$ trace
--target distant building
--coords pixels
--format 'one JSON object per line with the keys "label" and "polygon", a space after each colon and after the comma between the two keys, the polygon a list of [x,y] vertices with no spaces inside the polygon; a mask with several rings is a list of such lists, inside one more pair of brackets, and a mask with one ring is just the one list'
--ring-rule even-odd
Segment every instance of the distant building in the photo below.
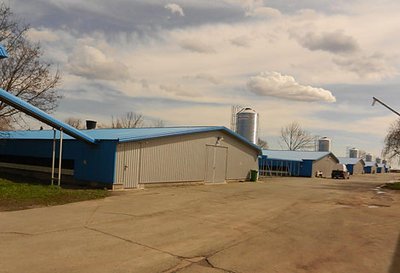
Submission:
{"label": "distant building", "polygon": [[374,162],[365,162],[364,171],[364,173],[369,174],[375,174],[377,170],[377,164]]}
{"label": "distant building", "polygon": [[361,174],[365,173],[364,172],[365,161],[363,159],[359,158],[352,158],[344,157],[340,157],[338,158],[341,164],[345,164],[348,170],[351,175]]}
{"label": "distant building", "polygon": [[314,177],[318,172],[323,177],[330,177],[333,169],[339,161],[335,155],[331,152],[309,151],[263,150],[262,156],[259,157],[259,168],[260,176],[270,176],[268,175],[286,176]]}
{"label": "distant building", "polygon": [[376,166],[376,173],[386,173],[386,171],[385,164],[379,163],[377,163]]}

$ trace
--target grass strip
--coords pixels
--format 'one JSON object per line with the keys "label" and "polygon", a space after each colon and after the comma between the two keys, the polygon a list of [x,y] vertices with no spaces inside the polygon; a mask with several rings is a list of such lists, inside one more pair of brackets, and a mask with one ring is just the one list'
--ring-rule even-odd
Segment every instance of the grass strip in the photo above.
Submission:
{"label": "grass strip", "polygon": [[384,187],[385,188],[393,190],[400,190],[400,182],[395,182],[393,183],[386,183]]}
{"label": "grass strip", "polygon": [[56,186],[43,185],[24,183],[18,183],[5,179],[0,179],[0,210],[16,210],[44,206],[51,206],[87,200],[103,198],[109,196],[110,194],[107,190],[99,189],[67,189]]}

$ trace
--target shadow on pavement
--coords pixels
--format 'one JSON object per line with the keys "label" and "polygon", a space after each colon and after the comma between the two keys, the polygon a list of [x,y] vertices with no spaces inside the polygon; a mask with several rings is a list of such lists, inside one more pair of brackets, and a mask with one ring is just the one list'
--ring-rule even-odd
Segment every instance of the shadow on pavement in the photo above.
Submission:
{"label": "shadow on pavement", "polygon": [[390,268],[389,273],[399,273],[400,271],[400,233],[399,235],[396,248],[394,254],[392,261],[391,267]]}

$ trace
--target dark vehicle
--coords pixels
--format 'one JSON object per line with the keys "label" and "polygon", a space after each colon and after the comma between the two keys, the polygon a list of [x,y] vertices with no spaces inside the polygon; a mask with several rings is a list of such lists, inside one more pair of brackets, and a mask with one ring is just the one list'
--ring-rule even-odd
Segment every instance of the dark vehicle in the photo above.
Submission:
{"label": "dark vehicle", "polygon": [[350,175],[348,171],[338,170],[333,170],[331,176],[332,179],[340,179],[338,178],[345,179],[349,179]]}

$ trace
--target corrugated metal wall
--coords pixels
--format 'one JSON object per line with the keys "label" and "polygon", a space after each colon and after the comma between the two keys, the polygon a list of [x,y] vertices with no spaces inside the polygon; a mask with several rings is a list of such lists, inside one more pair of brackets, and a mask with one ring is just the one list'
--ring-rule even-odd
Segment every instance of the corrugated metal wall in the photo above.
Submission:
{"label": "corrugated metal wall", "polygon": [[327,177],[331,177],[332,171],[338,163],[331,155],[328,155],[318,160],[313,163],[312,174],[314,177],[317,171],[322,171],[322,177],[329,178]]}
{"label": "corrugated metal wall", "polygon": [[244,143],[228,135],[224,138],[223,145],[228,147],[227,170],[227,180],[244,179],[248,178],[249,174],[249,170],[258,170],[258,155],[256,151]]}
{"label": "corrugated metal wall", "polygon": [[205,145],[202,145],[202,139],[196,138],[192,136],[180,136],[182,137],[164,138],[156,139],[148,142],[143,145],[140,183],[168,182],[185,181],[200,181],[204,180],[205,166]]}
{"label": "corrugated metal wall", "polygon": [[[128,175],[138,175],[138,183],[145,183],[176,182],[182,182],[205,181],[207,166],[207,145],[215,145],[217,138],[222,136],[224,139],[219,146],[225,147],[224,153],[217,153],[217,167],[220,169],[226,166],[221,178],[221,173],[218,173],[218,180],[231,179],[245,179],[248,175],[250,169],[258,169],[257,162],[257,158],[258,154],[256,150],[244,144],[239,140],[221,131],[211,132],[194,134],[160,138],[141,142],[132,142],[132,151],[130,155],[125,152],[125,159],[122,159],[122,151],[127,149],[127,143],[122,143],[118,145],[117,154],[117,159],[115,179],[116,183],[121,180],[124,164],[128,166],[131,170],[138,168],[136,174],[132,173]],[[226,160],[223,164],[222,157]]]}
{"label": "corrugated metal wall", "polygon": [[362,161],[358,161],[357,164],[353,165],[353,173],[351,174],[362,174],[364,171],[364,165],[360,162]]}

